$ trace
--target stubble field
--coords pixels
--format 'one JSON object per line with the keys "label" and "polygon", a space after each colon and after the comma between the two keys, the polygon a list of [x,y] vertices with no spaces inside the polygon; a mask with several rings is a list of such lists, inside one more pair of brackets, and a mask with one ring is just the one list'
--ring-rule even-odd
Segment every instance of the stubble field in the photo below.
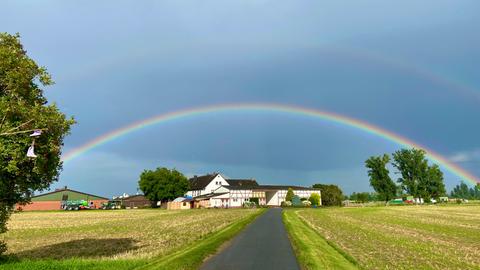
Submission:
{"label": "stubble field", "polygon": [[203,239],[232,225],[255,216],[261,210],[247,209],[207,209],[183,211],[152,210],[75,211],[71,212],[54,211],[50,212],[26,212],[13,214],[8,224],[9,231],[5,234],[4,238],[8,245],[10,261],[15,260],[11,267],[28,268],[47,264],[55,259],[54,268],[68,268],[75,265],[80,269],[89,265],[96,265],[100,268],[108,267],[112,263],[112,268],[132,268],[182,250]]}
{"label": "stubble field", "polygon": [[287,218],[293,214],[321,236],[332,246],[360,268],[369,269],[480,269],[480,206],[423,206],[389,207],[342,208],[295,210],[287,212]]}

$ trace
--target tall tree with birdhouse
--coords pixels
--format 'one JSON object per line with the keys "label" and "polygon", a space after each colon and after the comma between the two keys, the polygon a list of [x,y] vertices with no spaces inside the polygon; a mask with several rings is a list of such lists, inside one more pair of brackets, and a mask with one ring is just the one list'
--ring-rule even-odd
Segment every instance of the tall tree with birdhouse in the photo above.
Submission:
{"label": "tall tree with birdhouse", "polygon": [[[18,34],[12,35],[5,33],[0,33],[0,234],[7,230],[6,223],[15,205],[28,203],[34,192],[47,189],[51,183],[57,180],[62,167],[61,156],[61,150],[64,138],[69,132],[74,122],[73,118],[67,118],[58,108],[55,104],[50,104],[44,96],[41,87],[54,84],[46,69],[37,65],[27,54],[22,45]],[[0,254],[6,250],[5,243],[0,243]]]}

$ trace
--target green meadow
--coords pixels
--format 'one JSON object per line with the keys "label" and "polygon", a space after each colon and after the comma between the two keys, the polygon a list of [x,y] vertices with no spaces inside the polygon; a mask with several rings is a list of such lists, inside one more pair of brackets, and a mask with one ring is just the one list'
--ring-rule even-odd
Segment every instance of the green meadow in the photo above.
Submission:
{"label": "green meadow", "polygon": [[448,206],[409,206],[387,207],[339,208],[307,209],[289,209],[284,214],[284,219],[294,247],[300,262],[305,269],[350,269],[356,267],[362,269],[480,269],[480,205],[464,206]]}

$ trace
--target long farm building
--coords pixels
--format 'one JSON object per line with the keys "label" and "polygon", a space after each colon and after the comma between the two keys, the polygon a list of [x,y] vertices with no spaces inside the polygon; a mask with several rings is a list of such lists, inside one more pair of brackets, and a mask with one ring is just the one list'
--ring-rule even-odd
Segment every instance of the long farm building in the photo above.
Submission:
{"label": "long farm building", "polygon": [[187,196],[192,198],[190,204],[194,207],[203,207],[207,208],[214,207],[220,208],[237,207],[242,207],[247,202],[255,202],[260,205],[269,206],[280,206],[285,199],[288,189],[291,188],[294,194],[301,198],[309,198],[314,193],[321,195],[320,190],[306,187],[282,185],[259,185],[255,179],[226,179],[219,173],[215,173],[202,176],[196,176],[190,179],[190,191],[187,192]]}
{"label": "long farm building", "polygon": [[69,188],[65,187],[61,189],[57,189],[54,191],[38,195],[31,198],[31,203],[24,205],[17,205],[16,208],[18,210],[23,210],[27,211],[32,210],[60,210],[61,208],[62,201],[66,201],[83,200],[87,201],[92,204],[95,208],[100,208],[102,203],[106,202],[110,199],[104,197],[68,189]]}

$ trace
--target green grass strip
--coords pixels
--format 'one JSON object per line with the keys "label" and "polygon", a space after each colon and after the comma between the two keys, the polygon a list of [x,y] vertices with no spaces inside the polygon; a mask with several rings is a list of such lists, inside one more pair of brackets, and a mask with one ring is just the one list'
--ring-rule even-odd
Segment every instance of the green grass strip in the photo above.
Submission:
{"label": "green grass strip", "polygon": [[5,270],[29,270],[33,269],[38,270],[81,270],[85,269],[92,270],[116,270],[120,269],[124,270],[128,269],[132,269],[147,262],[143,260],[101,260],[87,259],[89,260],[81,259],[69,259],[60,261],[52,260],[38,260],[6,261],[0,261],[0,269]]}
{"label": "green grass strip", "polygon": [[225,228],[211,235],[184,249],[171,254],[165,257],[154,259],[148,264],[135,268],[135,270],[166,269],[172,270],[191,269],[197,269],[203,262],[206,258],[216,253],[221,246],[221,245],[230,240],[246,227],[249,224],[260,215],[264,213],[266,209],[260,209],[257,213],[228,226]]}
{"label": "green grass strip", "polygon": [[287,210],[283,212],[283,220],[290,237],[295,252],[302,269],[358,269],[355,260],[349,255],[335,247],[325,239],[317,232],[299,218],[295,210]]}

